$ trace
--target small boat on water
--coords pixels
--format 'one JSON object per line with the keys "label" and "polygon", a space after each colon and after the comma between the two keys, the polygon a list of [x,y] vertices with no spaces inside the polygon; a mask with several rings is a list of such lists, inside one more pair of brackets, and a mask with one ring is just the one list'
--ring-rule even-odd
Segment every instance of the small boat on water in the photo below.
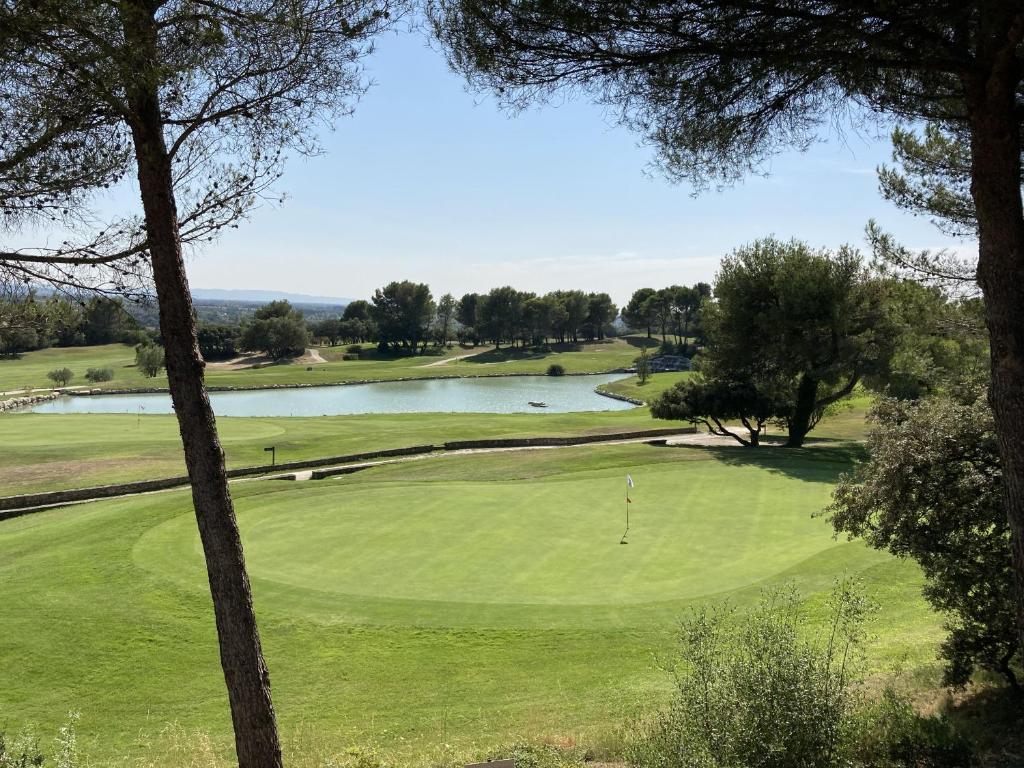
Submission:
{"label": "small boat on water", "polygon": [[544,408],[548,407],[547,403],[539,401],[528,401],[528,404],[533,407],[540,408]]}

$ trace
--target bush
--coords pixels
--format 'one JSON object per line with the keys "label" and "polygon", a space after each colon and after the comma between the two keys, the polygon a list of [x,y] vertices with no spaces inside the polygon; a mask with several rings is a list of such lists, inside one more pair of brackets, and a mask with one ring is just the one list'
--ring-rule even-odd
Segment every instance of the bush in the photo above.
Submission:
{"label": "bush", "polygon": [[849,582],[839,582],[832,596],[827,625],[816,629],[806,623],[793,589],[767,591],[756,609],[742,615],[730,609],[700,609],[683,622],[678,662],[671,667],[675,687],[669,708],[639,728],[626,746],[627,761],[638,768],[863,768],[966,768],[972,764],[970,750],[943,718],[918,716],[907,702],[889,690],[880,702],[867,705],[857,684],[865,602]]}
{"label": "bush", "polygon": [[547,369],[547,376],[564,376],[566,372],[564,367],[560,364],[555,363],[550,365]]}
{"label": "bush", "polygon": [[345,361],[359,360],[361,355],[357,354],[351,354],[347,353],[342,355],[342,360]]}
{"label": "bush", "polygon": [[362,344],[351,344],[346,347],[346,352],[351,353],[357,355],[362,351]]}
{"label": "bush", "polygon": [[89,368],[84,377],[89,381],[95,383],[104,382],[112,380],[114,376],[114,371],[110,368]]}
{"label": "bush", "polygon": [[54,382],[58,386],[62,387],[67,385],[73,378],[74,374],[69,368],[66,367],[52,370],[47,373],[47,378]]}
{"label": "bush", "polygon": [[847,587],[839,587],[834,600],[830,643],[805,637],[797,596],[792,590],[767,592],[758,608],[743,617],[728,609],[713,612],[703,608],[683,622],[672,703],[628,749],[630,763],[643,768],[831,768],[840,764],[853,713],[848,661],[858,640],[863,604]]}

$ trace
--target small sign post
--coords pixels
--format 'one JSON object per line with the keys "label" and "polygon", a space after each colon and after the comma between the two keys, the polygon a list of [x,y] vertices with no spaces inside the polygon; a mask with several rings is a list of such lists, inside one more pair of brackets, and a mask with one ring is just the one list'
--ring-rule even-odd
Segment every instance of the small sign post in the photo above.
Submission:
{"label": "small sign post", "polygon": [[277,447],[273,446],[263,448],[264,452],[271,452],[272,457],[272,461],[271,465],[272,469],[276,464],[276,448]]}

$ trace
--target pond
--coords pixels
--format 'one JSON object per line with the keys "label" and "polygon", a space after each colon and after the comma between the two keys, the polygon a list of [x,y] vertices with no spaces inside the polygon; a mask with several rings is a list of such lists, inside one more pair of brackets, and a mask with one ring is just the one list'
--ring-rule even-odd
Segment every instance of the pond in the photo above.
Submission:
{"label": "pond", "polygon": [[[596,394],[594,390],[598,385],[626,378],[622,373],[559,377],[525,376],[427,380],[285,389],[214,392],[210,395],[214,410],[218,416],[312,416],[380,413],[448,412],[478,412],[491,413],[607,411],[630,409],[632,404]],[[172,413],[171,400],[165,393],[91,396],[65,396],[27,409],[37,413]],[[531,407],[530,401],[546,402],[546,408]]]}

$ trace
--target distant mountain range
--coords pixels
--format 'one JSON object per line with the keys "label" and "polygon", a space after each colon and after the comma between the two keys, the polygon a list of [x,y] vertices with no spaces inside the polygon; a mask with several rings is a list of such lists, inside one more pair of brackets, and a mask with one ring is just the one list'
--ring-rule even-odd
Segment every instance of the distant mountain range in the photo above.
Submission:
{"label": "distant mountain range", "polygon": [[271,290],[213,289],[196,288],[191,291],[194,298],[203,300],[264,303],[276,300],[286,300],[298,304],[319,304],[335,306],[347,305],[353,300],[348,298],[320,296]]}

